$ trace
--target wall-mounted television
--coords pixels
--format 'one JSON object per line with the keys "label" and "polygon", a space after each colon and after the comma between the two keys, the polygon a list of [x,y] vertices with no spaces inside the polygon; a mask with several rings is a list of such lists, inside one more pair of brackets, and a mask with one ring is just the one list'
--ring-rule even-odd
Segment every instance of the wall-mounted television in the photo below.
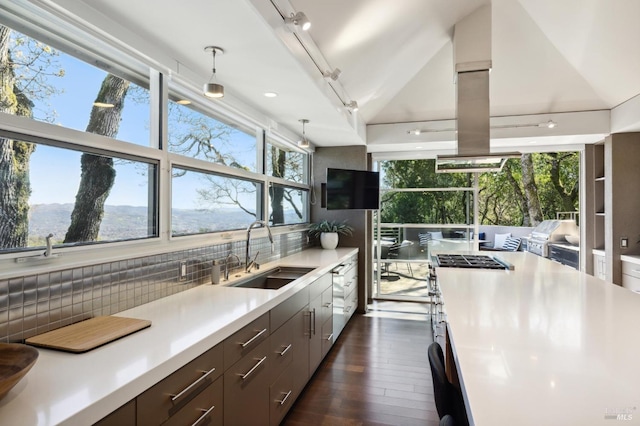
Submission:
{"label": "wall-mounted television", "polygon": [[379,172],[327,168],[326,199],[326,206],[327,210],[363,209],[379,209]]}

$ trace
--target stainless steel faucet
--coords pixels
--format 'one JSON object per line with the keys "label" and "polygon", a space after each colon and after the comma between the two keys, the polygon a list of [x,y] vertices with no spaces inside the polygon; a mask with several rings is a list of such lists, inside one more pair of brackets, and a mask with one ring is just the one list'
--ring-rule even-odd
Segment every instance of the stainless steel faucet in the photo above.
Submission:
{"label": "stainless steel faucet", "polygon": [[224,277],[225,281],[228,281],[229,277],[229,264],[232,257],[236,257],[238,264],[238,266],[241,266],[241,262],[239,256],[231,252],[230,252],[225,259],[225,264]]}
{"label": "stainless steel faucet", "polygon": [[264,226],[267,230],[269,239],[271,244],[271,251],[273,254],[274,247],[274,243],[272,234],[270,229],[268,225],[265,221],[257,220],[248,226],[247,230],[246,249],[246,272],[250,272],[252,264],[256,262],[251,260],[250,256],[250,252],[251,230],[256,226],[260,225]]}

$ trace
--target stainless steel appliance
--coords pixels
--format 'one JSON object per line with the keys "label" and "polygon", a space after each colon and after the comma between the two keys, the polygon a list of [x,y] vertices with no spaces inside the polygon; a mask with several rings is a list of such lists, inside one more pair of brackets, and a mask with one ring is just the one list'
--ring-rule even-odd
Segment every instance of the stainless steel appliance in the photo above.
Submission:
{"label": "stainless steel appliance", "polygon": [[577,235],[579,232],[578,228],[574,220],[546,220],[537,225],[533,230],[526,246],[527,251],[543,257],[549,257],[549,243],[556,243],[565,241],[564,236],[568,234],[571,235]]}
{"label": "stainless steel appliance", "polygon": [[438,267],[472,268],[481,269],[513,270],[515,268],[511,264],[494,256],[463,254],[439,254],[434,257],[434,264]]}

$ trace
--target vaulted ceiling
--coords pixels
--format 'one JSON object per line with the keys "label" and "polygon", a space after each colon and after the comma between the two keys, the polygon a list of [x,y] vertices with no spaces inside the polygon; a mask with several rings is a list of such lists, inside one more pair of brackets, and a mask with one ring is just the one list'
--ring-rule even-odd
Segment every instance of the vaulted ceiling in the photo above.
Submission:
{"label": "vaulted ceiling", "polygon": [[[317,147],[365,144],[370,152],[403,153],[412,156],[450,151],[455,147],[455,132],[445,130],[455,127],[456,107],[454,72],[453,34],[456,23],[486,4],[491,4],[492,69],[490,76],[490,98],[492,122],[492,149],[552,149],[556,147],[576,147],[599,140],[609,132],[640,130],[640,2],[636,0],[289,0],[193,0],[184,3],[171,0],[88,0],[84,1],[53,0],[57,4],[117,38],[196,87],[207,81],[211,73],[211,57],[202,50],[207,45],[223,46],[225,54],[217,58],[217,77],[227,90],[223,101],[238,109],[250,107],[269,127],[293,134],[301,134],[300,118],[310,119],[305,133]],[[302,10],[313,24],[307,33],[284,24],[283,17]],[[342,70],[337,80],[323,78],[322,71]],[[553,130],[533,125],[550,120],[559,123]],[[350,112],[344,105],[354,99],[361,107],[357,112]],[[279,93],[275,99],[262,96],[268,90]],[[427,132],[417,136],[409,131],[421,128]]]}

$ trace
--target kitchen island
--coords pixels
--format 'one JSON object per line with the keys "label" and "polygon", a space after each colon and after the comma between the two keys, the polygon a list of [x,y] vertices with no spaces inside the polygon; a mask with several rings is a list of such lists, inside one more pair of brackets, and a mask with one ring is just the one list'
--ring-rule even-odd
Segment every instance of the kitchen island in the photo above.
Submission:
{"label": "kitchen island", "polygon": [[448,323],[447,328],[450,347],[471,423],[479,426],[544,425],[612,425],[616,419],[626,424],[640,424],[640,295],[626,289],[531,253],[518,252],[496,254],[514,266],[514,271],[449,268],[437,268]]}
{"label": "kitchen island", "polygon": [[331,272],[332,268],[357,253],[357,249],[340,248],[335,250],[310,249],[262,266],[261,271],[277,266],[314,267],[314,271],[278,290],[235,288],[219,285],[203,285],[118,313],[118,316],[150,320],[151,327],[82,354],[74,354],[39,348],[39,358],[30,372],[0,402],[0,425],[91,425],[134,398],[170,374],[218,344],[237,331],[296,294],[315,280]]}

